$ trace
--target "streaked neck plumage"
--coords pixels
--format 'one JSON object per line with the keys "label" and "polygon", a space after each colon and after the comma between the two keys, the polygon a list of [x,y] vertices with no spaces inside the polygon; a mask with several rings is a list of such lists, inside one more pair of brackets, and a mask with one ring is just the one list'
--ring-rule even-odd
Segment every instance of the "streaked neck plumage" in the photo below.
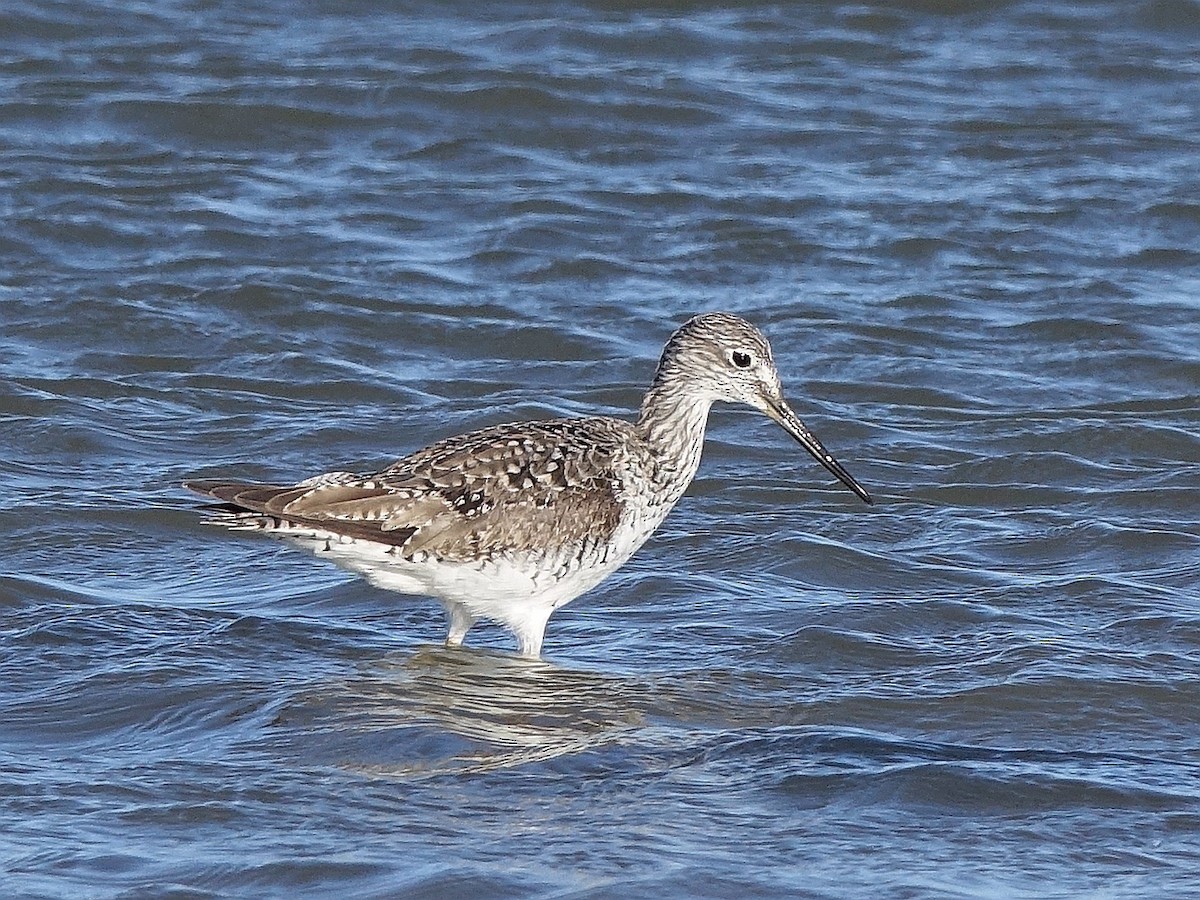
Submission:
{"label": "streaked neck plumage", "polygon": [[664,360],[643,400],[636,427],[659,461],[659,479],[670,484],[668,502],[672,505],[680,498],[695,475],[700,462],[708,416],[715,397],[689,373],[670,361]]}

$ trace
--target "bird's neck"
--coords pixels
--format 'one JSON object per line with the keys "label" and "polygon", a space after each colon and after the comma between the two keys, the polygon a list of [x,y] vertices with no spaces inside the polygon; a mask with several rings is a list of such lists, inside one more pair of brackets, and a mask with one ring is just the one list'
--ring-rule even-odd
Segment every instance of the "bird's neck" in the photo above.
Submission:
{"label": "bird's neck", "polygon": [[712,397],[688,389],[684,381],[670,378],[657,377],[644,398],[636,427],[659,461],[660,477],[677,484],[681,495],[696,473],[699,466],[709,412],[713,402]]}

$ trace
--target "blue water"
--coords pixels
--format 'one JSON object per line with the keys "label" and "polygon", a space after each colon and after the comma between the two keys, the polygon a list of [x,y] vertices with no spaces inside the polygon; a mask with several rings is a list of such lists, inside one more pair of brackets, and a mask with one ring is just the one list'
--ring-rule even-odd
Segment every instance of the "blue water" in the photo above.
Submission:
{"label": "blue water", "polygon": [[[1187,897],[1200,883],[1200,10],[1196,2],[795,4],[538,5],[8,2],[0,12],[0,500],[0,894],[27,897],[466,896]],[[633,412],[669,332],[695,311],[738,311],[768,333],[794,408],[877,499],[866,508],[754,411],[718,408],[698,481],[659,533],[620,573],[552,618],[541,665],[516,660],[502,630],[477,627],[469,651],[446,651],[437,603],[384,593],[282,543],[205,528],[181,480],[218,474],[276,480],[378,465],[454,432],[517,418]]]}

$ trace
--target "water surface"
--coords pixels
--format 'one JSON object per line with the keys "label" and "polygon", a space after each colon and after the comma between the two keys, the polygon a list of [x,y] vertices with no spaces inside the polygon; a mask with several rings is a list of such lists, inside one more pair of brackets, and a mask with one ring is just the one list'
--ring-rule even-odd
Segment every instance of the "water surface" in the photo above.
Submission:
{"label": "water surface", "polygon": [[[1195,2],[809,4],[488,6],[422,4],[13,2],[0,13],[0,521],[6,536],[0,602],[0,873],[11,896],[495,896],[1132,897],[1184,895],[1200,878],[1200,170],[1199,13]],[[203,528],[179,481],[218,473],[279,480],[378,464],[460,430],[519,418],[633,411],[669,332],[694,311],[738,311],[768,332],[795,408],[878,500],[866,508],[757,413],[718,408],[699,479],[658,535],[619,574],[551,620],[543,664],[516,661],[500,629],[477,627],[469,653],[440,649],[445,622],[433,601],[392,596],[276,542]]]}

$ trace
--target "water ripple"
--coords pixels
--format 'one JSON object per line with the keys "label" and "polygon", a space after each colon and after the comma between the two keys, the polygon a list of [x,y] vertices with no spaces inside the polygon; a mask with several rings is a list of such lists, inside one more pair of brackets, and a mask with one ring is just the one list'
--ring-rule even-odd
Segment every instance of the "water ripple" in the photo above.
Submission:
{"label": "water ripple", "polygon": [[[6,230],[0,241],[0,520],[7,550],[0,578],[0,799],[7,821],[0,856],[10,890],[31,895],[224,896],[338,891],[361,895],[1183,896],[1194,890],[1196,805],[1200,384],[1195,3],[1057,5],[920,0],[885,5],[754,6],[575,4],[544,17],[520,8],[236,5],[13,3],[0,10],[0,175]],[[700,478],[651,544],[599,590],[554,617],[543,666],[515,662],[500,630],[481,626],[472,652],[443,651],[443,614],[432,600],[389,596],[278,543],[204,529],[179,481],[227,471],[272,480],[377,465],[456,431],[515,418],[633,412],[669,330],[695,310],[741,311],[766,330],[794,407],[878,500],[860,505],[773,425],[751,411],[715,410]]]}

